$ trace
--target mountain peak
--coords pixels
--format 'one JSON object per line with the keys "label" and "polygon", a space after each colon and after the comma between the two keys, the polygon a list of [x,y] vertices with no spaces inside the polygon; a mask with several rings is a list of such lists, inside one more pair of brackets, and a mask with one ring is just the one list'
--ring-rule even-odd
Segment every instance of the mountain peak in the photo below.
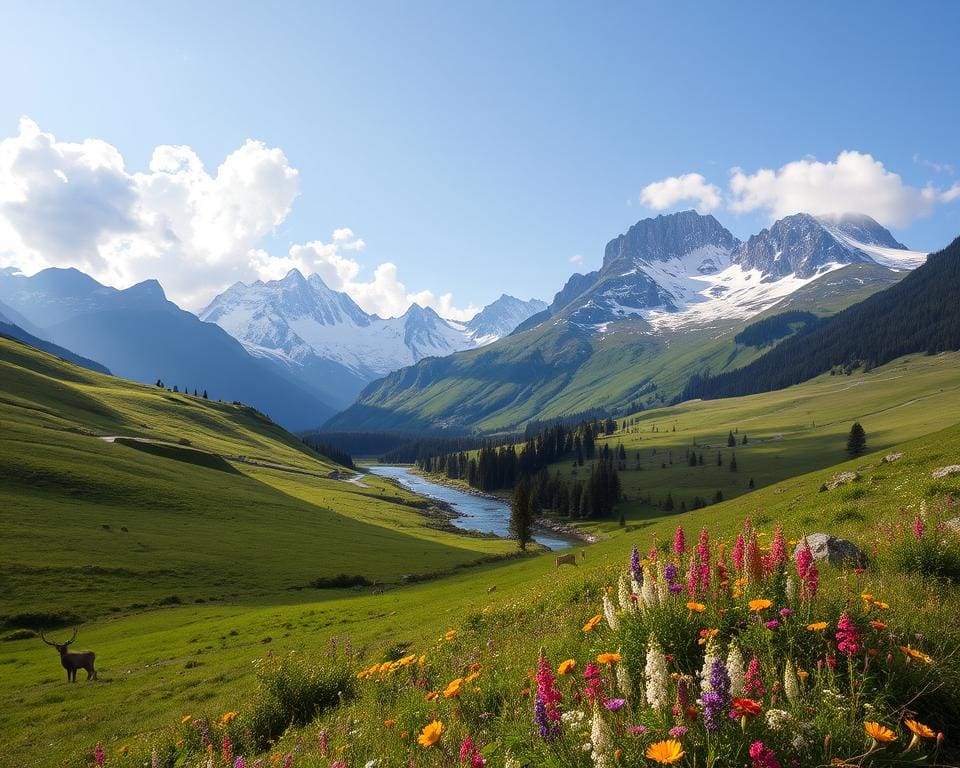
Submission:
{"label": "mountain peak", "polygon": [[619,263],[627,264],[638,262],[666,261],[682,257],[700,248],[712,247],[730,251],[739,241],[711,215],[703,215],[693,210],[689,210],[640,220],[630,227],[627,232],[610,241],[605,248],[603,269]]}

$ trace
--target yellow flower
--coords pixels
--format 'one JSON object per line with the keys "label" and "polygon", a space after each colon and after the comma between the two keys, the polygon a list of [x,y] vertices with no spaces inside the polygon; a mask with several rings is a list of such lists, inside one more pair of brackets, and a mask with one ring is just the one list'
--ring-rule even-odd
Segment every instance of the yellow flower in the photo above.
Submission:
{"label": "yellow flower", "polygon": [[870,603],[877,608],[883,610],[889,609],[890,605],[888,603],[881,601],[877,601],[875,600]]}
{"label": "yellow flower", "polygon": [[221,717],[220,724],[225,725],[229,724],[237,715],[237,712],[231,711],[226,713]]}
{"label": "yellow flower", "polygon": [[908,660],[912,659],[921,661],[927,664],[931,664],[935,661],[930,656],[907,645],[908,646],[900,646],[900,650],[907,656]]}
{"label": "yellow flower", "polygon": [[807,625],[806,628],[811,631],[821,631],[826,629],[829,623],[823,621],[812,623]]}
{"label": "yellow flower", "polygon": [[435,720],[424,727],[417,741],[424,747],[428,748],[436,744],[439,740],[443,732],[444,728],[442,721]]}
{"label": "yellow flower", "polygon": [[463,681],[465,683],[470,683],[477,679],[481,674],[478,672],[472,672],[465,677]]}
{"label": "yellow flower", "polygon": [[617,653],[601,653],[596,657],[598,663],[603,664],[611,664],[614,662],[618,662],[622,660],[621,654]]}
{"label": "yellow flower", "polygon": [[456,678],[448,684],[443,694],[445,698],[452,698],[457,696],[461,692],[461,688],[464,681],[463,678]]}
{"label": "yellow flower", "polygon": [[184,716],[181,720],[181,724],[185,724],[189,722],[191,720],[192,716],[188,714]]}
{"label": "yellow flower", "polygon": [[896,734],[890,729],[875,722],[869,721],[864,723],[865,732],[878,743],[889,743],[896,740]]}
{"label": "yellow flower", "polygon": [[444,638],[449,641],[454,639],[455,638],[457,633],[456,630],[450,630],[445,633]]}
{"label": "yellow flower", "polygon": [[904,720],[904,724],[917,736],[928,739],[935,738],[936,735],[934,731],[926,725],[911,719]]}
{"label": "yellow flower", "polygon": [[560,676],[567,674],[574,669],[577,663],[575,659],[567,659],[559,664],[557,670],[557,674]]}
{"label": "yellow flower", "polygon": [[768,599],[755,599],[749,601],[748,605],[751,611],[758,612],[770,608],[772,605],[772,601]]}
{"label": "yellow flower", "polygon": [[687,609],[693,612],[698,613],[703,613],[707,607],[704,604],[696,602],[691,601],[686,603]]}
{"label": "yellow flower", "polygon": [[872,601],[874,596],[872,594],[864,593],[860,595],[862,596],[861,597],[864,601],[868,602]]}
{"label": "yellow flower", "polygon": [[584,633],[591,632],[602,620],[602,614],[598,614],[589,619],[588,621],[583,627],[582,629]]}
{"label": "yellow flower", "polygon": [[674,738],[653,743],[647,749],[645,753],[647,758],[660,764],[667,765],[675,763],[682,759],[686,755],[680,742]]}

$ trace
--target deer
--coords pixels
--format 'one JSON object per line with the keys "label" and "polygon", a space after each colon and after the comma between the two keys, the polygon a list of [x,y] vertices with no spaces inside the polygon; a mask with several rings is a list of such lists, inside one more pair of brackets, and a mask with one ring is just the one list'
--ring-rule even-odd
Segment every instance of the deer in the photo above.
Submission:
{"label": "deer", "polygon": [[77,670],[84,669],[87,673],[87,680],[96,680],[97,676],[94,664],[96,654],[92,651],[69,651],[68,647],[75,641],[78,629],[74,628],[72,638],[63,644],[50,641],[45,637],[44,632],[40,630],[40,636],[44,643],[56,648],[60,654],[61,664],[67,672],[68,682],[76,682]]}

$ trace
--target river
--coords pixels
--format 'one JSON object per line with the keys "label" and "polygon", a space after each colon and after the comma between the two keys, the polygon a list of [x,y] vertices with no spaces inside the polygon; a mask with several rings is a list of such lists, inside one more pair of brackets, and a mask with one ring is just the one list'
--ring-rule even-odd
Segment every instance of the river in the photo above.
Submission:
{"label": "river", "polygon": [[[440,500],[449,504],[459,515],[452,520],[453,525],[464,529],[492,533],[502,537],[509,537],[510,506],[506,503],[490,497],[467,493],[452,487],[433,482],[414,472],[408,467],[389,465],[375,465],[368,468],[373,474],[392,479],[419,495]],[[568,548],[574,545],[575,541],[544,529],[534,528],[534,538],[536,542],[555,550]]]}

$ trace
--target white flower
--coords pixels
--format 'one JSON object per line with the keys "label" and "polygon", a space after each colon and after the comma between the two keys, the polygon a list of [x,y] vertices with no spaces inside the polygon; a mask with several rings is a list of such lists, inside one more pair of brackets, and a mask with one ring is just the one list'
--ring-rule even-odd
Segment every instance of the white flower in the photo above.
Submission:
{"label": "white flower", "polygon": [[595,705],[593,715],[591,733],[592,759],[595,768],[613,768],[613,746],[612,735],[608,725],[601,715],[599,707]]}
{"label": "white flower", "polygon": [[793,603],[795,596],[795,583],[791,575],[786,576],[785,591],[785,595],[789,603]]}
{"label": "white flower", "polygon": [[710,675],[714,660],[719,659],[717,644],[716,640],[711,636],[707,641],[705,651],[704,662],[700,674],[700,682],[701,692],[706,692],[710,690]]}
{"label": "white flower", "polygon": [[726,662],[726,665],[731,685],[731,695],[734,697],[744,697],[745,661],[737,643],[733,641],[730,646]]}
{"label": "white flower", "polygon": [[769,709],[764,716],[768,727],[774,731],[779,731],[787,729],[792,723],[793,719],[791,714],[785,710],[775,709]]}
{"label": "white flower", "polygon": [[644,569],[644,578],[640,594],[645,608],[649,608],[656,605],[659,602],[657,592],[656,585],[651,574],[645,566]]}
{"label": "white flower", "polygon": [[615,632],[619,630],[620,623],[614,606],[607,593],[605,592],[603,596],[603,612],[610,629]]}
{"label": "white flower", "polygon": [[519,761],[511,755],[509,753],[504,760],[504,768],[521,768]]}
{"label": "white flower", "polygon": [[793,662],[788,659],[785,666],[784,677],[784,691],[788,700],[792,704],[796,704],[800,699],[800,693],[799,682]]}
{"label": "white flower", "polygon": [[803,751],[808,747],[808,743],[804,736],[799,733],[796,733],[791,740],[791,744],[795,750],[799,751]]}
{"label": "white flower", "polygon": [[655,638],[651,636],[647,651],[645,668],[646,690],[646,698],[649,705],[655,710],[663,710],[670,704],[668,688],[669,675],[665,655]]}
{"label": "white flower", "polygon": [[379,763],[379,759],[371,759],[365,763],[364,768],[376,768]]}
{"label": "white flower", "polygon": [[616,666],[616,677],[618,688],[625,698],[630,698],[632,694],[632,683],[628,671],[623,663],[618,663]]}
{"label": "white flower", "polygon": [[625,574],[621,574],[618,585],[618,596],[620,607],[623,612],[632,612],[633,608],[633,604],[630,598],[630,589],[628,580]]}

